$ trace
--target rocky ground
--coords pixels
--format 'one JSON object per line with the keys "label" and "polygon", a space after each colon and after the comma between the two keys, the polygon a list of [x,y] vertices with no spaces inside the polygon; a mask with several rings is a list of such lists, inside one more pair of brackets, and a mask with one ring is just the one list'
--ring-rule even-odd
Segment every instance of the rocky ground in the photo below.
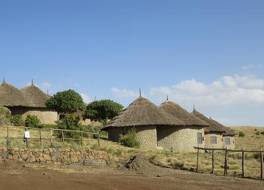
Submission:
{"label": "rocky ground", "polygon": [[220,177],[209,175],[199,174],[164,168],[161,168],[153,165],[141,156],[133,157],[119,169],[114,169],[107,167],[86,167],[79,165],[55,165],[25,164],[20,162],[10,161],[2,161],[0,164],[0,189],[7,190],[34,190],[56,190],[60,189],[67,190],[124,190],[122,189],[131,190],[185,190],[189,189],[210,190],[248,190],[252,189],[257,190],[264,190],[264,182],[253,180],[243,179],[228,177]]}

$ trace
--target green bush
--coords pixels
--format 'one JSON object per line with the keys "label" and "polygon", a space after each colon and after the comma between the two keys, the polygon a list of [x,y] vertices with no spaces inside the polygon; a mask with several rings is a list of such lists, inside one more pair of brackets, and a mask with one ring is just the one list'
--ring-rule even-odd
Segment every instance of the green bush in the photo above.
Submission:
{"label": "green bush", "polygon": [[11,113],[9,109],[4,107],[0,107],[0,126],[5,125],[9,125],[10,123],[11,117]]}
{"label": "green bush", "polygon": [[128,133],[120,138],[120,143],[125,146],[130,147],[139,147],[140,145],[140,144],[136,139],[136,134],[135,130],[131,130],[129,131],[128,132]]}
{"label": "green bush", "polygon": [[259,135],[260,135],[260,132],[258,131],[254,134]]}
{"label": "green bush", "polygon": [[261,135],[264,135],[264,131],[263,132],[262,130]]}
{"label": "green bush", "polygon": [[[58,122],[58,127],[59,129],[72,130],[83,131],[83,126],[82,126],[79,124],[80,120],[80,116],[77,114],[65,114],[63,118],[59,121]],[[76,140],[80,139],[81,135],[81,133],[79,132],[69,131],[65,131],[63,135],[64,135],[64,138],[69,138],[76,139]],[[62,134],[61,131],[57,131],[56,135],[58,138],[62,138]]]}
{"label": "green bush", "polygon": [[23,120],[22,115],[16,114],[18,115],[15,115],[11,116],[11,124],[14,126],[24,126],[25,125],[25,121]]}
{"label": "green bush", "polygon": [[245,133],[241,131],[239,133],[239,137],[245,137]]}
{"label": "green bush", "polygon": [[37,116],[33,115],[27,115],[26,119],[25,120],[25,126],[31,128],[35,128],[39,127],[41,123]]}

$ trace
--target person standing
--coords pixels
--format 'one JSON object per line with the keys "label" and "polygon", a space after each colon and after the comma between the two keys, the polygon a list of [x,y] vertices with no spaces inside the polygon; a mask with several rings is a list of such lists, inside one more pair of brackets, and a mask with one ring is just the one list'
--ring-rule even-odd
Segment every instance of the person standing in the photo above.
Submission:
{"label": "person standing", "polygon": [[24,141],[26,144],[27,149],[28,148],[30,136],[30,133],[28,129],[26,128],[25,127],[24,136]]}

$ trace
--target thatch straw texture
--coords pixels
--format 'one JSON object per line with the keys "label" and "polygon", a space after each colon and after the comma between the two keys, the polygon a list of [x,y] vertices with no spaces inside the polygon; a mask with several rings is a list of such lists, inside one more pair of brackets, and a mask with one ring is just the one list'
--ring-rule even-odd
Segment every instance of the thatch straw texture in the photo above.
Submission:
{"label": "thatch straw texture", "polygon": [[3,82],[0,86],[0,106],[13,107],[19,106],[24,107],[44,108],[47,106],[45,104],[49,97],[44,93],[37,87],[32,84],[33,85],[24,88],[20,90],[9,84],[5,82]]}
{"label": "thatch straw texture", "polygon": [[212,119],[207,117],[201,113],[195,110],[192,113],[192,114],[205,122],[210,126],[208,127],[203,130],[207,133],[222,133],[222,135],[225,131],[224,126],[222,125],[216,121]]}
{"label": "thatch straw texture", "polygon": [[184,122],[185,126],[195,126],[208,127],[209,125],[207,123],[186,111],[186,110],[179,105],[171,101],[165,101],[167,102],[162,103],[159,109]]}
{"label": "thatch straw texture", "polygon": [[3,106],[11,106],[9,107],[18,106],[23,106],[27,103],[26,102],[23,95],[21,91],[13,86],[4,82],[0,86],[0,105]]}
{"label": "thatch straw texture", "polygon": [[21,93],[22,92],[27,104],[25,104],[29,107],[33,107],[44,108],[46,107],[46,102],[49,98],[49,96],[42,92],[39,88],[34,85],[33,85],[26,87],[22,89],[21,88]]}
{"label": "thatch straw texture", "polygon": [[141,97],[137,99],[126,108],[119,116],[115,117],[111,123],[103,129],[106,129],[112,127],[124,127],[145,126],[183,126],[184,122],[167,114],[161,110],[154,104],[145,98]]}

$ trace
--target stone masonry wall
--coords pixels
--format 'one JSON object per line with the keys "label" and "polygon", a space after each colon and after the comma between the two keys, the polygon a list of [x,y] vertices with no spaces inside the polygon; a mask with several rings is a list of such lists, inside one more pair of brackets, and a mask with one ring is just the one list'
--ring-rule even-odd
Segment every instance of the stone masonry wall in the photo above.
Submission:
{"label": "stone masonry wall", "polygon": [[143,126],[141,127],[137,127],[136,130],[136,138],[139,142],[140,144],[140,148],[147,149],[153,149],[157,148],[157,134],[156,127],[154,126]]}
{"label": "stone masonry wall", "polygon": [[[208,148],[223,148],[224,146],[223,140],[223,136],[221,134],[213,133],[209,134],[211,133],[207,134],[205,134],[205,147]],[[210,140],[211,136],[215,136],[217,139],[217,144],[211,144]]]}
{"label": "stone masonry wall", "polygon": [[19,149],[7,149],[9,150],[2,148],[0,150],[0,160],[8,160],[23,161],[29,163],[55,163],[70,164],[79,163],[85,165],[106,165],[110,160],[109,155],[105,151],[88,150],[60,149],[49,149],[41,150]]}
{"label": "stone masonry wall", "polygon": [[[204,129],[195,127],[191,128],[182,127],[162,126],[164,127],[160,127],[157,129],[158,139],[158,146],[168,150],[172,150],[178,152],[193,152],[195,151],[194,146],[198,146],[197,139],[197,132],[202,133],[203,139],[204,137]],[[203,144],[198,145],[201,147],[204,147],[204,142],[203,140]]]}

